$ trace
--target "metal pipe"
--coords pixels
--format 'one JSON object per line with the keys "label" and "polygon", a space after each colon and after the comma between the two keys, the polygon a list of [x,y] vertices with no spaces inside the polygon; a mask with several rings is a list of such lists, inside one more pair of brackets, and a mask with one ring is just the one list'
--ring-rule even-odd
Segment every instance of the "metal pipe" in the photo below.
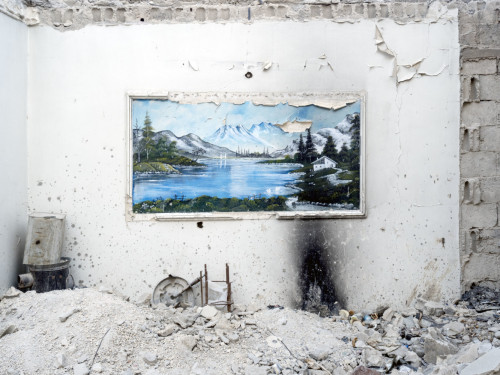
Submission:
{"label": "metal pipe", "polygon": [[34,282],[34,279],[32,274],[30,273],[24,273],[26,274],[22,274],[18,275],[18,287],[21,288],[28,288],[32,286]]}

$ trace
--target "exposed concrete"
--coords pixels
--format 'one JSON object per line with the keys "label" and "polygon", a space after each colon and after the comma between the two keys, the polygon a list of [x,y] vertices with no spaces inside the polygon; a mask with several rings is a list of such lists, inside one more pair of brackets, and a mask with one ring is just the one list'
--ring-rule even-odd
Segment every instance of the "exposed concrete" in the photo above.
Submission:
{"label": "exposed concrete", "polygon": [[500,288],[500,231],[499,222],[500,188],[500,77],[498,66],[500,55],[500,1],[480,2],[465,4],[460,13],[460,43],[462,48],[461,61],[462,103],[461,120],[462,126],[461,149],[461,183],[464,196],[461,206],[461,223],[460,227],[461,237],[462,287],[465,291],[473,284],[485,284],[490,287]]}

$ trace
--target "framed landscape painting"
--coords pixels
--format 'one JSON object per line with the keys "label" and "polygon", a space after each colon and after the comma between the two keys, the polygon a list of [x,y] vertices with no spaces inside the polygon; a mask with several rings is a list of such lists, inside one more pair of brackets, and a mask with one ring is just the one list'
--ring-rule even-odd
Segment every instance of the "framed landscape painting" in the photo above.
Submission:
{"label": "framed landscape painting", "polygon": [[152,219],[156,220],[214,218],[266,218],[270,216],[281,218],[311,217],[318,218],[364,216],[364,95],[360,93],[299,93],[295,94],[275,93],[169,93],[162,95],[128,95],[128,128],[129,141],[128,164],[128,218],[132,220]]}

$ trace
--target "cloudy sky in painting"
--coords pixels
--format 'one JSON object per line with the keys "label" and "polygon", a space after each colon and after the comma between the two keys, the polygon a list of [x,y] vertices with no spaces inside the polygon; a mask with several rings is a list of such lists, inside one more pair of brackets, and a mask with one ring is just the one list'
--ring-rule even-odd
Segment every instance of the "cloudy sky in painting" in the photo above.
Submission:
{"label": "cloudy sky in painting", "polygon": [[280,104],[273,106],[254,105],[251,101],[240,104],[222,103],[218,105],[213,103],[191,104],[182,104],[165,100],[134,99],[132,105],[132,126],[135,127],[136,121],[139,127],[143,126],[145,116],[147,111],[152,121],[152,125],[155,131],[169,130],[179,137],[191,133],[195,134],[203,138],[210,135],[224,124],[225,118],[228,125],[243,125],[248,129],[254,124],[258,124],[262,122],[277,123],[281,124],[287,121],[313,121],[312,132],[324,127],[335,127],[337,123],[341,122],[348,113],[360,112],[360,101],[335,111],[321,108],[313,105],[301,107],[294,107],[287,104]]}

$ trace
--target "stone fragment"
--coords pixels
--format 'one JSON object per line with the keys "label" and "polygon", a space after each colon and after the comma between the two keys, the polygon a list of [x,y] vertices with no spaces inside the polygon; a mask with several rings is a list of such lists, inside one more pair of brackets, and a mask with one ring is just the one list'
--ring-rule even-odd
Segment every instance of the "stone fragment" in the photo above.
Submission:
{"label": "stone fragment", "polygon": [[218,313],[218,311],[215,307],[210,305],[207,305],[203,307],[200,313],[200,315],[207,319],[211,319],[215,317]]}
{"label": "stone fragment", "polygon": [[278,348],[282,346],[281,341],[278,337],[271,335],[272,336],[268,336],[266,339],[267,344],[272,348]]}
{"label": "stone fragment", "polygon": [[0,327],[0,338],[1,338],[9,334],[10,334],[14,333],[18,331],[17,327],[13,325],[8,325]]}
{"label": "stone fragment", "polygon": [[462,333],[465,329],[465,325],[457,321],[453,321],[443,326],[443,333],[447,336],[457,336],[455,335]]}
{"label": "stone fragment", "polygon": [[149,365],[154,365],[158,360],[156,354],[148,351],[141,353],[141,356],[145,363],[146,363]]}
{"label": "stone fragment", "polygon": [[394,310],[390,308],[389,308],[385,310],[382,316],[382,319],[389,321],[393,318],[394,314]]}
{"label": "stone fragment", "polygon": [[471,343],[465,347],[460,350],[457,354],[448,358],[447,361],[450,364],[457,364],[470,363],[477,359],[479,357],[478,350],[479,344],[475,343]]}
{"label": "stone fragment", "polygon": [[158,336],[165,337],[169,336],[178,331],[178,326],[174,324],[167,324],[169,325],[165,326],[163,330],[158,331]]}
{"label": "stone fragment", "polygon": [[481,342],[478,348],[478,352],[479,356],[480,356],[488,352],[492,349],[492,345],[491,343],[487,341],[482,341],[484,342]]}
{"label": "stone fragment", "polygon": [[245,368],[245,375],[267,375],[267,367],[262,367],[254,365],[250,365]]}
{"label": "stone fragment", "polygon": [[190,327],[195,323],[196,317],[185,314],[180,314],[173,317],[172,321],[184,329]]}
{"label": "stone fragment", "polygon": [[386,362],[382,354],[377,350],[370,348],[368,348],[364,350],[363,355],[364,361],[366,366],[371,367],[380,367],[380,368],[384,367]]}
{"label": "stone fragment", "polygon": [[372,369],[370,369],[364,366],[359,366],[355,368],[351,375],[379,375],[381,374],[377,371]]}
{"label": "stone fragment", "polygon": [[457,366],[451,365],[438,365],[433,367],[431,372],[430,375],[456,375],[457,373]]}
{"label": "stone fragment", "polygon": [[195,337],[187,335],[182,335],[178,338],[178,342],[188,349],[189,350],[193,350],[196,345],[197,345],[197,341]]}
{"label": "stone fragment", "polygon": [[86,365],[82,363],[83,364],[77,364],[73,367],[74,375],[87,375],[89,374],[89,370]]}
{"label": "stone fragment", "polygon": [[463,370],[458,373],[461,375],[495,375],[500,374],[500,348],[494,348],[468,365]]}
{"label": "stone fragment", "polygon": [[239,340],[239,335],[235,332],[231,332],[226,334],[227,338],[232,342],[235,342]]}
{"label": "stone fragment", "polygon": [[425,352],[424,356],[424,360],[429,363],[436,364],[438,357],[457,353],[458,350],[456,346],[447,341],[439,339],[433,338],[431,335],[427,335],[424,339],[424,350]]}
{"label": "stone fragment", "polygon": [[277,323],[281,325],[286,325],[287,323],[287,319],[285,317],[281,317],[278,321]]}
{"label": "stone fragment", "polygon": [[98,362],[99,363],[95,363],[92,367],[91,370],[94,372],[101,373],[103,370],[102,364]]}
{"label": "stone fragment", "polygon": [[78,308],[74,308],[70,310],[69,310],[64,313],[62,313],[59,317],[60,322],[64,322],[70,317],[74,314],[80,311],[82,311]]}
{"label": "stone fragment", "polygon": [[349,318],[349,312],[346,310],[343,309],[339,311],[339,315],[341,319],[346,320]]}
{"label": "stone fragment", "polygon": [[423,307],[423,310],[424,314],[428,315],[437,316],[442,316],[444,313],[444,307],[441,303],[432,301],[426,301]]}
{"label": "stone fragment", "polygon": [[22,292],[14,287],[10,287],[0,300],[4,298],[7,299],[15,298],[20,296]]}
{"label": "stone fragment", "polygon": [[128,370],[124,370],[123,373],[122,371],[120,375],[134,375],[134,372],[130,369],[126,369]]}
{"label": "stone fragment", "polygon": [[408,351],[405,355],[403,359],[412,366],[412,367],[417,368],[420,366],[421,362],[421,360],[417,353],[412,351]]}
{"label": "stone fragment", "polygon": [[309,350],[309,356],[315,360],[318,361],[322,361],[326,359],[329,355],[331,352],[330,348],[325,346],[318,346]]}
{"label": "stone fragment", "polygon": [[64,353],[60,353],[56,355],[56,368],[62,368],[67,366],[68,364],[67,358],[66,357]]}

